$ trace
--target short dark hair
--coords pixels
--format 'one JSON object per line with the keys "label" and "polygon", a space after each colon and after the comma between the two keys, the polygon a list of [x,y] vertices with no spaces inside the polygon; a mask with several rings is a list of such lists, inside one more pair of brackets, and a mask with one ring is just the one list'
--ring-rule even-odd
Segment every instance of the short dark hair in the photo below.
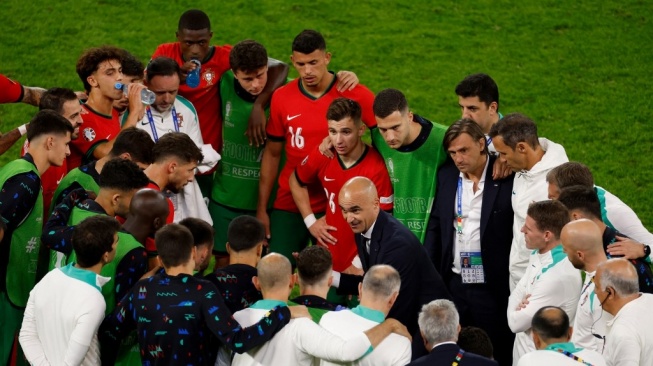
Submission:
{"label": "short dark hair", "polygon": [[39,110],[30,121],[27,127],[27,140],[31,141],[39,136],[48,134],[63,135],[67,133],[72,133],[74,129],[70,122],[64,117],[58,113],[52,110]]}
{"label": "short dark hair", "polygon": [[230,52],[229,57],[230,68],[234,71],[253,72],[267,65],[268,63],[268,56],[265,47],[261,44],[253,40],[248,39],[237,43]]}
{"label": "short dark hair", "polygon": [[120,224],[115,218],[104,215],[96,215],[85,219],[75,226],[72,236],[72,245],[76,255],[76,260],[79,265],[84,268],[88,268],[98,264],[106,252],[111,252],[114,241],[114,236],[120,229]]}
{"label": "short dark hair", "polygon": [[127,50],[123,50],[123,56],[121,60],[122,71],[123,75],[135,77],[139,77],[139,79],[143,79],[144,75],[144,70],[145,68],[143,63],[134,55]]}
{"label": "short dark hair", "polygon": [[197,9],[190,9],[183,13],[179,19],[178,28],[179,31],[186,29],[187,30],[194,30],[211,29],[211,23],[209,18],[207,14],[201,10]]}
{"label": "short dark hair", "polygon": [[176,61],[168,57],[160,56],[150,61],[147,66],[146,79],[149,83],[155,76],[170,76],[175,75],[180,76],[180,67]]}
{"label": "short dark hair", "polygon": [[594,188],[589,188],[585,186],[578,185],[574,186],[571,186],[561,189],[558,201],[565,205],[569,211],[575,210],[579,210],[587,216],[588,218],[601,219],[602,216],[601,211],[601,205],[597,194]]}
{"label": "short dark hair", "polygon": [[63,107],[66,102],[74,100],[78,101],[77,95],[75,93],[72,89],[56,87],[54,87],[45,91],[41,96],[39,104],[39,110],[52,110],[59,114],[63,114]]}
{"label": "short dark hair", "polygon": [[408,112],[408,104],[405,96],[400,90],[389,88],[383,90],[376,95],[373,105],[373,111],[375,116],[381,118],[385,118],[396,111],[399,111],[403,115]]}
{"label": "short dark hair", "polygon": [[496,83],[489,75],[481,73],[468,75],[456,86],[455,91],[456,94],[464,98],[473,97],[478,97],[480,101],[489,106],[493,102],[497,102],[497,112],[499,108],[499,91]]}
{"label": "short dark hair", "polygon": [[342,98],[337,98],[332,101],[328,108],[326,116],[327,120],[338,121],[348,117],[352,119],[357,127],[361,126],[362,120],[361,121],[362,111],[361,107],[359,103],[351,99],[340,97]]}
{"label": "short dark hair", "polygon": [[113,157],[119,157],[121,154],[128,153],[133,161],[137,163],[150,164],[153,162],[153,155],[152,151],[154,146],[154,142],[151,138],[148,133],[135,127],[130,127],[122,130],[118,135],[114,141],[114,144],[109,154]]}
{"label": "short dark hair", "polygon": [[536,124],[528,117],[522,114],[516,113],[512,113],[505,116],[492,126],[488,135],[493,138],[497,136],[501,136],[505,145],[514,150],[519,142],[524,142],[533,148],[539,146],[539,144]]}
{"label": "short dark hair", "polygon": [[237,252],[248,250],[253,248],[257,245],[265,240],[265,229],[262,223],[255,217],[247,215],[243,215],[235,218],[229,223],[227,234],[227,240],[231,249]]}
{"label": "short dark hair", "polygon": [[307,285],[314,285],[325,279],[329,275],[331,274],[332,264],[332,254],[325,248],[318,245],[315,245],[304,248],[299,254],[296,261],[297,269],[300,280]]}
{"label": "short dark hair", "polygon": [[590,188],[594,188],[594,182],[592,174],[589,168],[584,164],[577,162],[566,162],[554,168],[547,173],[546,178],[547,182],[555,185],[561,190],[567,187],[578,185]]}
{"label": "short dark hair", "polygon": [[493,351],[493,346],[490,338],[486,331],[480,328],[472,326],[467,326],[462,328],[459,334],[457,343],[459,347],[469,352],[483,356],[487,358],[493,359],[494,356]]}
{"label": "short dark hair", "polygon": [[[531,322],[532,331],[536,333],[544,341],[566,337],[570,326],[569,318],[565,311],[559,307],[555,306],[546,306],[539,309],[534,315]],[[547,311],[549,310],[553,310],[553,312]],[[546,311],[549,314],[545,314]]]}
{"label": "short dark hair", "polygon": [[145,187],[149,182],[148,178],[140,168],[133,162],[129,160],[119,158],[115,158],[110,160],[104,165],[100,174],[99,184],[98,184],[101,189],[115,189],[125,193]]}
{"label": "short dark hair", "polygon": [[152,151],[153,153],[153,162],[161,162],[170,157],[175,157],[184,162],[201,162],[204,158],[200,148],[192,140],[187,134],[179,132],[171,132],[164,135],[155,143]]}
{"label": "short dark hair", "polygon": [[214,228],[208,223],[201,219],[192,217],[188,217],[180,221],[179,224],[184,226],[189,229],[193,237],[194,243],[195,246],[204,245],[208,243],[212,244],[214,240],[214,236],[215,232]]}
{"label": "short dark hair", "polygon": [[563,227],[570,221],[568,209],[560,202],[556,200],[545,200],[530,204],[527,211],[527,215],[531,217],[535,222],[539,231],[549,231],[553,233],[556,238],[559,238]]}
{"label": "short dark hair", "polygon": [[298,52],[304,54],[309,54],[317,50],[326,50],[326,42],[322,34],[314,30],[305,29],[294,38],[292,45],[292,52]]}
{"label": "short dark hair", "polygon": [[88,92],[92,89],[87,80],[88,77],[98,70],[99,65],[103,62],[113,60],[120,62],[122,62],[124,54],[124,50],[113,46],[103,46],[101,47],[86,49],[78,60],[76,66],[76,71],[84,86],[85,91]]}
{"label": "short dark hair", "polygon": [[452,142],[454,140],[464,133],[468,134],[474,141],[483,140],[485,148],[481,151],[482,155],[487,153],[487,141],[483,132],[481,128],[477,123],[472,120],[468,119],[460,119],[452,124],[447,130],[443,140],[443,144],[446,151]]}
{"label": "short dark hair", "polygon": [[173,267],[181,265],[188,262],[192,254],[192,249],[194,246],[194,242],[192,234],[188,228],[182,225],[173,223],[164,226],[155,233],[155,243],[158,254],[165,267]]}

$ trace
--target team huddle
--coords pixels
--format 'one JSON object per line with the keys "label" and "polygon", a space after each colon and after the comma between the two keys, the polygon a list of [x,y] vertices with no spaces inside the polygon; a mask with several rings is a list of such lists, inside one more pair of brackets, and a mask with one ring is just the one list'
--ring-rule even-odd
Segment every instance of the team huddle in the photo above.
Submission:
{"label": "team huddle", "polygon": [[403,92],[390,88],[373,94],[352,71],[329,71],[331,56],[321,33],[305,29],[294,38],[290,60],[300,77],[288,80],[289,65],[269,57],[264,45],[250,39],[224,46],[211,46],[211,21],[202,10],[189,10],[180,17],[175,42],[159,45],[146,66],[125,49],[109,46],[86,49],[75,66],[85,90],[27,87],[0,74],[0,103],[28,103],[40,109],[29,122],[0,135],[0,154],[26,135],[21,157],[0,167],[0,364],[13,365],[459,365],[653,365],[653,319],[642,315],[653,306],[652,235],[629,206],[595,183],[589,167],[569,160],[562,145],[539,136],[536,123],[522,113],[500,114],[498,84],[487,74],[466,75],[455,89],[462,117],[447,127],[413,113]]}

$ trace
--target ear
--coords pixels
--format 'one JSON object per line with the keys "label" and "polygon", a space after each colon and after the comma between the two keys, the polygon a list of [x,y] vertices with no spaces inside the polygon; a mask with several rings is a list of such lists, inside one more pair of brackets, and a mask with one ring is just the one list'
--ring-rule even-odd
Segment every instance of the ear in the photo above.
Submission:
{"label": "ear", "polygon": [[160,257],[160,256],[157,255],[156,259],[158,264],[159,264],[160,267],[165,268],[163,263]]}
{"label": "ear", "polygon": [[483,136],[483,138],[481,138],[477,141],[480,147],[480,151],[482,152],[485,151],[486,147],[486,140]]}
{"label": "ear", "polygon": [[121,154],[117,157],[124,160],[131,160],[131,156],[130,153],[126,152]]}
{"label": "ear", "polygon": [[296,277],[295,275],[291,273],[289,279],[290,279],[289,284],[289,289],[293,290],[292,289],[294,286],[296,282]]}
{"label": "ear", "polygon": [[334,276],[330,275],[329,276],[327,283],[329,287],[331,287],[333,282],[333,277]]}
{"label": "ear", "polygon": [[572,220],[578,220],[584,218],[584,217],[580,211],[576,210],[572,210],[571,213]]}
{"label": "ear", "polygon": [[260,283],[258,277],[259,276],[253,276],[252,279],[252,283],[256,289],[260,292],[261,290]]}
{"label": "ear", "polygon": [[98,85],[97,81],[96,81],[94,76],[92,74],[88,76],[86,80],[87,80],[88,84],[92,87],[97,87]]}
{"label": "ear", "polygon": [[226,250],[229,255],[231,255],[231,250],[232,250],[230,245],[228,241],[226,244]]}
{"label": "ear", "polygon": [[515,148],[515,151],[523,154],[526,153],[528,146],[525,142],[518,142]]}
{"label": "ear", "polygon": [[531,331],[532,338],[536,349],[539,350],[541,347],[542,342],[539,336],[536,332]]}
{"label": "ear", "polygon": [[114,207],[117,207],[118,205],[118,203],[121,197],[121,195],[120,193],[116,193],[111,196],[111,202]]}
{"label": "ear", "polygon": [[293,280],[296,284],[299,280],[298,275],[297,273],[294,273],[290,276],[292,276],[292,282]]}
{"label": "ear", "polygon": [[358,284],[358,289],[359,303],[361,298],[362,299],[363,296],[362,289],[362,282]]}
{"label": "ear", "polygon": [[359,137],[363,135],[365,132],[366,126],[365,124],[361,122],[361,126],[359,127],[358,134]]}
{"label": "ear", "polygon": [[414,115],[412,111],[408,111],[408,112],[407,116],[409,121],[413,121],[414,117]]}
{"label": "ear", "polygon": [[571,338],[573,334],[573,328],[574,327],[570,326],[567,333],[567,340],[568,342]]}
{"label": "ear", "polygon": [[261,258],[263,250],[263,243],[259,243],[257,246],[257,248],[256,253],[258,258]]}
{"label": "ear", "polygon": [[424,347],[430,352],[431,347],[429,347],[429,344],[425,336],[424,332],[420,329],[420,334],[423,341]]}
{"label": "ear", "polygon": [[328,65],[330,62],[331,58],[331,54],[330,52],[326,52],[325,54],[326,64]]}
{"label": "ear", "polygon": [[177,163],[175,160],[171,160],[167,165],[167,172],[168,174],[172,174],[176,169],[178,164]]}
{"label": "ear", "polygon": [[163,226],[163,221],[158,217],[157,217],[153,219],[152,226],[154,230],[155,231],[156,231]]}
{"label": "ear", "polygon": [[492,112],[496,113],[498,109],[498,105],[496,101],[493,102],[492,101],[488,107],[488,110]]}
{"label": "ear", "polygon": [[389,299],[388,304],[388,309],[392,308],[392,307],[396,301],[396,300],[398,296],[398,292],[394,292]]}

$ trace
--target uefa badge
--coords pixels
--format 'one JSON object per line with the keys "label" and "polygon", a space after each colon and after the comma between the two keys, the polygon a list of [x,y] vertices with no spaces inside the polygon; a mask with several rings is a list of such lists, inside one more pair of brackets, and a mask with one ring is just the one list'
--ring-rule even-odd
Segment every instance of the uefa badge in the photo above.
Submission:
{"label": "uefa badge", "polygon": [[393,179],[395,174],[394,171],[394,164],[392,159],[390,157],[387,162],[387,164],[390,176],[391,176]]}
{"label": "uefa badge", "polygon": [[83,130],[83,136],[86,141],[90,142],[94,140],[96,136],[96,134],[94,130],[92,128],[88,127]]}

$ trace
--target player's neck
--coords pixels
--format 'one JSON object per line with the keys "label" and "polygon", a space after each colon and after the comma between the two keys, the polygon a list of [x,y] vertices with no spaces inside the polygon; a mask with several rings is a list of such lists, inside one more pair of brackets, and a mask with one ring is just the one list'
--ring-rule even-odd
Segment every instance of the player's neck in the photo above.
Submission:
{"label": "player's neck", "polygon": [[320,83],[314,86],[307,86],[301,80],[303,89],[313,97],[318,98],[322,96],[334,80],[335,75],[327,71],[325,75],[320,82]]}
{"label": "player's neck", "polygon": [[601,251],[590,257],[585,259],[584,268],[585,272],[595,272],[598,266],[599,265],[607,261],[607,256],[606,256],[604,251],[602,249]]}
{"label": "player's neck", "polygon": [[527,170],[529,171],[539,162],[540,162],[545,154],[545,152],[541,147],[539,144],[538,145],[534,150],[530,151],[529,152],[527,158]]}
{"label": "player's neck", "polygon": [[27,151],[32,157],[32,158],[40,177],[44,174],[51,165],[51,164],[47,158],[47,153],[40,151],[35,147],[29,146]]}
{"label": "player's neck", "polygon": [[324,284],[317,284],[313,286],[300,285],[300,296],[316,296],[321,298],[326,299],[329,289],[328,283],[325,282]]}
{"label": "player's neck", "polygon": [[100,262],[90,267],[82,267],[78,264],[76,262],[75,267],[76,268],[86,270],[94,273],[98,275],[100,275],[101,270],[103,266],[103,264],[100,260]]}
{"label": "player's neck", "polygon": [[112,207],[111,200],[111,195],[104,191],[101,191],[97,196],[95,200],[95,202],[99,204],[109,217],[115,217],[115,213]]}
{"label": "player's neck", "polygon": [[133,216],[129,216],[121,227],[130,234],[140,243],[144,245],[150,233],[150,229],[151,227],[150,223],[142,222]]}
{"label": "player's neck", "polygon": [[258,263],[259,257],[256,253],[250,253],[246,251],[240,252],[231,251],[229,257],[229,265],[239,264],[246,265],[253,267],[256,267],[257,263]]}
{"label": "player's neck", "polygon": [[98,88],[93,88],[90,93],[88,99],[85,104],[92,109],[97,112],[108,116],[112,116],[113,108],[113,99],[104,96]]}
{"label": "player's neck", "polygon": [[408,142],[403,145],[406,146],[411,144],[417,139],[420,134],[422,129],[422,125],[418,122],[413,119],[410,124],[409,131]]}
{"label": "player's neck", "polygon": [[544,254],[551,251],[552,250],[559,245],[560,245],[560,239],[554,239],[545,245],[545,247],[539,250],[538,253],[540,254]]}
{"label": "player's neck", "polygon": [[164,267],[165,271],[168,276],[176,276],[181,275],[183,274],[192,276],[194,271],[194,262],[191,266],[191,261],[188,262],[179,266],[171,267]]}
{"label": "player's neck", "polygon": [[273,300],[280,301],[285,303],[288,301],[289,291],[285,288],[281,288],[277,289],[270,289],[266,291],[262,289],[262,291],[261,289],[263,299],[268,300]]}
{"label": "player's neck", "polygon": [[168,184],[168,176],[164,166],[158,165],[155,163],[148,166],[144,171],[145,175],[153,182],[158,186],[162,192]]}
{"label": "player's neck", "polygon": [[474,191],[475,193],[478,188],[478,184],[483,177],[483,173],[485,170],[485,168],[487,160],[487,154],[482,154],[481,161],[479,161],[479,165],[474,170],[469,172],[465,174],[465,177],[470,180],[474,183]]}
{"label": "player's neck", "polygon": [[340,160],[346,168],[348,168],[357,163],[365,151],[365,144],[360,139],[356,145],[349,154],[345,155],[339,155]]}
{"label": "player's neck", "polygon": [[103,157],[96,161],[95,165],[95,169],[98,174],[100,174],[103,168],[103,167],[110,159],[115,158],[115,156],[111,156],[111,154],[110,154]]}

